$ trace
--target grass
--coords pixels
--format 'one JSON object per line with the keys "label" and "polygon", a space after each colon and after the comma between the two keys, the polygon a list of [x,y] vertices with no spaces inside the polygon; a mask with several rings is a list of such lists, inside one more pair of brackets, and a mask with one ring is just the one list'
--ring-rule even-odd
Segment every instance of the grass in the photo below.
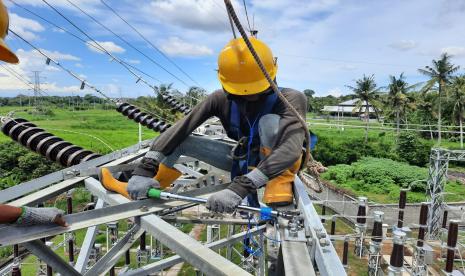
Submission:
{"label": "grass", "polygon": [[[336,126],[318,125],[314,123],[329,124],[341,124],[341,120],[340,123],[333,119],[306,119],[309,123],[311,130],[317,134],[331,136],[336,138],[360,138],[365,136],[365,122],[358,119],[351,119],[344,119],[343,124],[345,125],[344,130],[342,130]],[[369,129],[368,134],[369,138],[384,139],[394,142],[396,139],[396,134],[395,130]],[[460,143],[455,141],[450,141],[446,139],[442,139],[440,147],[450,149],[460,149]],[[376,127],[395,128],[391,125],[386,125],[376,122],[370,122],[368,127]],[[429,139],[421,139],[424,141],[430,143],[435,146],[440,146],[436,144],[436,140],[433,141]],[[351,128],[350,126],[364,127],[362,128]],[[308,114],[307,118],[311,118]],[[414,128],[413,126],[408,128]]]}
{"label": "grass", "polygon": [[[71,111],[64,109],[52,109],[54,115],[38,115],[30,114],[19,107],[0,107],[0,114],[5,114],[16,109],[14,117],[26,119],[59,137],[85,148],[101,153],[106,153],[129,146],[138,142],[138,124],[119,113],[115,110],[107,110],[95,109],[75,111]],[[142,126],[142,140],[153,138],[158,134],[151,130]],[[4,135],[0,135],[0,143],[11,140],[10,138]],[[106,146],[104,142],[111,147]]]}

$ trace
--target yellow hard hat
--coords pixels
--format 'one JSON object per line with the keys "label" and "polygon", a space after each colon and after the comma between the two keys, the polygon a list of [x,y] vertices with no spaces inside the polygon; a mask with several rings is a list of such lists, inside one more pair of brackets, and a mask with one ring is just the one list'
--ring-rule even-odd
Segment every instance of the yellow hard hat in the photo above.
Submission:
{"label": "yellow hard hat", "polygon": [[19,60],[15,54],[11,51],[4,41],[6,36],[8,32],[9,20],[8,13],[6,8],[2,2],[2,0],[0,0],[0,60],[3,61],[11,63],[17,63],[20,61]]}
{"label": "yellow hard hat", "polygon": [[[269,88],[270,84],[267,80],[257,64],[242,38],[238,38],[230,41],[221,51],[218,58],[218,78],[225,91],[231,94],[242,96],[257,94],[262,92]],[[266,44],[254,37],[249,37],[250,41],[265,67],[271,78],[275,79],[277,71],[277,66],[271,50]]]}

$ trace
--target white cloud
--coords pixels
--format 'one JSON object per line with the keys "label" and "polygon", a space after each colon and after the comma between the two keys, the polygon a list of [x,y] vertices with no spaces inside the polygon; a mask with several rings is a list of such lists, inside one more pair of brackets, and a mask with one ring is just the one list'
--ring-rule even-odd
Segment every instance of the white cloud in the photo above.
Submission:
{"label": "white cloud", "polygon": [[337,87],[333,88],[332,88],[328,90],[325,94],[326,95],[331,95],[335,97],[338,97],[343,95],[343,92],[341,88]]}
{"label": "white cloud", "polygon": [[162,43],[161,47],[164,52],[172,56],[178,56],[195,57],[212,55],[214,51],[206,46],[193,44],[188,42],[184,41],[178,37],[171,37],[163,43]]}
{"label": "white cloud", "polygon": [[222,1],[212,0],[198,0],[194,1],[178,0],[166,0],[164,1],[152,1],[149,9],[153,16],[161,22],[170,24],[193,30],[211,31],[215,32],[222,31],[229,31],[227,15]]}
{"label": "white cloud", "polygon": [[442,54],[443,53],[447,53],[455,57],[464,56],[465,56],[465,47],[455,46],[448,46],[450,47],[445,47],[441,49]]}
{"label": "white cloud", "polygon": [[125,59],[126,62],[132,64],[139,64],[141,63],[140,60],[136,59]]}
{"label": "white cloud", "polygon": [[340,65],[339,68],[339,69],[347,71],[350,71],[358,69],[358,67],[354,65],[348,64],[342,64],[344,65]]}
{"label": "white cloud", "polygon": [[[50,51],[42,49],[40,50],[43,52],[51,58],[55,60],[56,61],[61,60],[74,61],[78,61],[81,59],[78,57],[74,56],[70,54],[63,53],[56,51]],[[38,52],[37,54],[39,54]]]}
{"label": "white cloud", "polygon": [[411,40],[400,40],[402,41],[395,42],[390,44],[389,46],[394,49],[404,51],[412,49],[417,47],[418,45],[415,41]]}
{"label": "white cloud", "polygon": [[10,13],[10,26],[12,30],[19,34],[21,36],[28,40],[35,40],[39,38],[36,32],[41,32],[45,30],[45,28],[38,22],[34,20],[27,18],[22,17],[14,13]]}
{"label": "white cloud", "polygon": [[100,51],[100,46],[104,48],[107,51],[111,53],[124,53],[126,50],[120,46],[115,43],[111,41],[95,41],[98,43],[96,43],[92,41],[86,41],[88,49],[92,51],[97,53],[104,54],[104,52]]}
{"label": "white cloud", "polygon": [[[43,73],[53,73],[61,71],[52,65],[48,67],[45,62],[46,60],[40,53],[35,50],[26,51],[20,48],[16,53],[20,61],[19,65],[8,65],[13,70],[25,80],[31,82],[32,71],[39,71]],[[30,87],[22,81],[19,80],[1,66],[0,69],[0,90],[8,90],[6,91],[29,89]],[[71,61],[77,61],[80,59],[75,56],[57,51],[49,51],[42,49],[41,50],[55,60],[60,61],[66,60]],[[45,83],[42,86],[43,89],[49,88],[59,90],[59,86]]]}
{"label": "white cloud", "polygon": [[[306,0],[283,0],[279,1],[273,0],[253,0],[252,4],[254,8],[258,8],[266,10],[271,10],[275,11],[284,12],[300,16],[304,16],[309,15],[313,13],[319,13],[331,10],[333,8],[341,1],[337,0],[314,0],[310,1]],[[241,6],[237,7],[238,8],[242,8]]]}
{"label": "white cloud", "polygon": [[[99,5],[100,0],[79,0],[74,2],[84,9],[89,9],[94,8]],[[37,6],[46,6],[45,2],[34,0],[15,0],[16,3],[24,5]],[[54,1],[50,1],[50,2],[53,6],[62,8],[71,9],[75,9],[65,0],[52,0]],[[8,1],[4,1],[8,6],[12,6],[10,2]]]}
{"label": "white cloud", "polygon": [[55,27],[53,27],[52,30],[54,32],[60,33],[64,33],[66,32],[62,29]]}

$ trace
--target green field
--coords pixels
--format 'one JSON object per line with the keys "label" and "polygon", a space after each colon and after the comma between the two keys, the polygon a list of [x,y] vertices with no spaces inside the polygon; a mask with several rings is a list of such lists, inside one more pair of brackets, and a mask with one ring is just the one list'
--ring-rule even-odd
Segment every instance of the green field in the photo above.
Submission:
{"label": "green field", "polygon": [[[24,118],[55,135],[82,147],[101,153],[106,153],[129,146],[138,142],[138,124],[133,121],[128,119],[115,110],[104,110],[96,109],[73,111],[62,109],[52,109],[54,115],[36,115],[30,114],[20,107],[0,107],[0,114],[6,114],[15,109],[15,118]],[[157,133],[142,126],[142,140],[149,139],[156,137]],[[8,136],[0,135],[0,143],[11,140]]]}

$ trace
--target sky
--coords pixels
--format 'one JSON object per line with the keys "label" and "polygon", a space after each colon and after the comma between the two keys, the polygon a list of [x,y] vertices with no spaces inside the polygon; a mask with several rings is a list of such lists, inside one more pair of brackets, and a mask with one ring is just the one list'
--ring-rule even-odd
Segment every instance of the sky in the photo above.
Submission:
{"label": "sky", "polygon": [[[389,75],[398,75],[403,72],[409,83],[418,83],[428,80],[417,71],[445,52],[452,54],[454,63],[461,66],[460,73],[465,73],[465,0],[245,0],[251,28],[258,30],[258,38],[268,44],[278,59],[278,85],[299,90],[313,89],[318,96],[351,94],[348,86],[361,76],[374,74],[379,87],[387,86]],[[224,45],[233,37],[223,0],[103,0],[138,30],[133,30],[98,0],[46,0],[55,8],[86,33],[89,37],[81,33],[41,0],[13,0],[18,4],[84,39],[87,44],[62,31],[15,5],[9,0],[3,0],[10,11],[10,28],[45,53],[81,78],[111,97],[134,97],[154,94],[150,86],[170,83],[181,92],[185,92],[189,86],[200,86],[211,92],[220,87],[217,77],[217,56]],[[4,68],[4,62],[0,68],[0,96],[13,96],[19,93],[31,94],[30,86],[23,82],[33,82],[33,71],[40,71],[41,88],[49,95],[72,95],[97,94],[89,88],[80,91],[81,83],[59,68],[45,63],[46,59],[22,41],[10,33],[6,41],[22,61],[17,65],[8,65],[8,70],[13,70],[24,79],[19,80]],[[141,75],[148,85],[140,81],[115,60],[94,48],[91,39],[96,41],[118,59],[149,75]],[[242,0],[234,0],[233,4],[244,26],[248,27]],[[129,43],[124,42],[75,8],[68,1],[78,6]],[[150,43],[143,40],[137,32],[145,36]]]}

